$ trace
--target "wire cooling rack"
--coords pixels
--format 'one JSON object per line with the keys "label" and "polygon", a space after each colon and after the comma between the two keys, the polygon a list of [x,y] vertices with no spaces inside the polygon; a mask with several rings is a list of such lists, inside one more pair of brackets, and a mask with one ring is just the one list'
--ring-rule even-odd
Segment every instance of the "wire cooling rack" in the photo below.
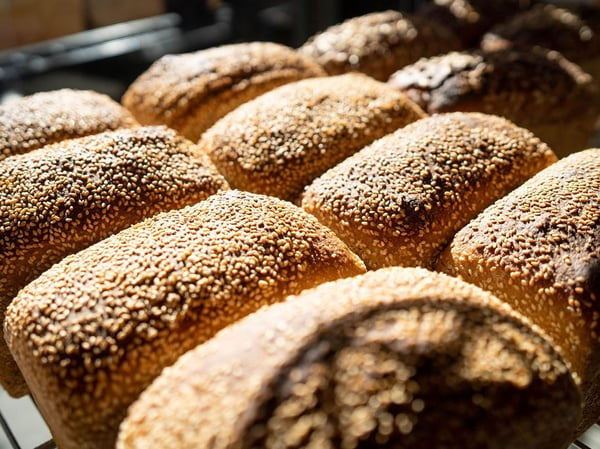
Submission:
{"label": "wire cooling rack", "polygon": [[[5,392],[0,389],[0,428],[0,449],[56,449],[56,446],[52,440],[48,429],[34,404],[29,397],[17,399],[10,398]],[[600,449],[600,425],[595,425],[579,439],[572,444],[569,449]]]}

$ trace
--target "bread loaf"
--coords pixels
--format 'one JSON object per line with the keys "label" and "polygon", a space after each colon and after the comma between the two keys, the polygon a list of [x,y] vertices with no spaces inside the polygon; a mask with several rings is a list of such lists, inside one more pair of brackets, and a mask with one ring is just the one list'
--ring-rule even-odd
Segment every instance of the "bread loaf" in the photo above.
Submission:
{"label": "bread loaf", "polygon": [[600,8],[594,5],[589,5],[579,2],[569,2],[560,7],[552,4],[539,4],[534,6],[529,10],[518,14],[506,21],[498,24],[491,28],[483,37],[480,45],[485,50],[490,51],[513,46],[529,48],[539,46],[558,51],[569,60],[577,64],[594,78],[596,85],[600,86]]}
{"label": "bread loaf", "polygon": [[578,390],[564,361],[536,327],[490,294],[452,278],[420,269],[393,267],[326,284],[258,312],[222,331],[213,339],[182,356],[172,367],[166,369],[131,407],[119,433],[117,449],[168,448],[290,448],[294,447],[339,448],[553,449],[566,447],[581,408]]}
{"label": "bread loaf", "polygon": [[[202,200],[221,189],[227,188],[227,184],[205,155],[201,155],[193,144],[165,127],[140,127],[107,132],[62,142],[23,154],[10,157],[0,162],[0,325],[7,306],[20,289],[66,255],[73,253],[158,212],[181,207]],[[4,339],[0,338],[0,382],[11,395],[20,396],[27,393],[27,389],[7,349]]]}
{"label": "bread loaf", "polygon": [[352,74],[304,80],[282,86],[259,97],[241,106],[223,118],[204,134],[198,145],[206,152],[233,188],[271,195],[288,200],[295,200],[307,184],[331,167],[378,138],[424,116],[423,111],[401,93],[383,83],[374,80],[362,74]]}
{"label": "bread loaf", "polygon": [[319,177],[304,192],[302,206],[332,230],[361,257],[370,269],[394,265],[431,267],[437,257],[455,233],[486,207],[556,160],[552,150],[529,132],[500,117],[476,113],[447,113],[422,119],[378,140]]}
{"label": "bread loaf", "polygon": [[475,47],[484,33],[495,24],[506,20],[512,16],[531,7],[533,0],[430,0],[421,3],[417,13],[441,24],[452,30],[461,40],[465,47]]}
{"label": "bread loaf", "polygon": [[461,44],[456,36],[444,26],[420,16],[390,10],[382,12],[376,12],[352,18],[318,33],[311,37],[299,48],[299,52],[315,60],[332,76],[354,71],[362,72],[380,81],[386,81],[392,73],[404,66],[413,63],[422,57],[431,56],[461,49]]}
{"label": "bread loaf", "polygon": [[459,111],[475,111],[500,115],[529,130],[546,143],[561,157],[587,147],[593,134],[600,109],[598,92],[590,76],[558,53],[541,49],[534,50],[508,49],[492,52],[477,51],[452,53],[422,60],[395,73],[388,83],[404,92],[428,113]]}
{"label": "bread loaf", "polygon": [[319,65],[288,47],[270,42],[253,42],[226,45],[184,54],[163,56],[133,82],[123,96],[122,102],[133,114],[139,122],[146,125],[164,124],[174,129],[195,142],[205,130],[221,117],[241,104],[269,90],[289,82],[326,74]]}
{"label": "bread loaf", "polygon": [[0,160],[12,155],[24,153],[49,144],[72,138],[81,137],[105,131],[136,126],[137,123],[128,111],[108,96],[91,91],[67,89],[37,93],[27,97],[0,105]]}
{"label": "bread loaf", "polygon": [[560,347],[566,360],[582,380],[585,404],[584,419],[579,430],[584,430],[600,417],[600,362],[599,319],[600,277],[600,149],[590,149],[572,155],[547,168],[517,189],[489,207],[457,234],[438,262],[437,269],[456,276],[490,291],[529,318],[546,331]]}
{"label": "bread loaf", "polygon": [[218,193],[193,206],[160,214],[104,240],[58,263],[22,290],[9,306],[6,318],[6,340],[60,449],[104,449],[114,446],[118,426],[128,407],[165,366],[172,364],[183,353],[209,338],[221,328],[259,308],[323,282],[364,272],[364,265],[335,235],[298,207],[274,198],[235,191]]}

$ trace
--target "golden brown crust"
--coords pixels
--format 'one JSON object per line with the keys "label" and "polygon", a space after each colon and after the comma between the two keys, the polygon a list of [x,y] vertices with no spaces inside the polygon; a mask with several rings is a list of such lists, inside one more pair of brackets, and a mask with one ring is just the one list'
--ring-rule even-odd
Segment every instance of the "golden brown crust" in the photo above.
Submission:
{"label": "golden brown crust", "polygon": [[[583,381],[585,396],[596,395],[600,368],[600,331],[598,299],[600,295],[598,278],[600,274],[600,166],[598,162],[600,149],[590,149],[570,156],[549,167],[511,193],[488,208],[457,234],[438,262],[437,269],[462,278],[492,292],[528,317],[546,331],[562,349],[565,357]],[[600,412],[600,403],[587,400],[582,430],[594,422]]]}
{"label": "golden brown crust", "polygon": [[0,160],[12,155],[24,153],[50,144],[71,138],[81,137],[119,128],[128,128],[138,125],[128,111],[108,96],[91,91],[62,89],[54,91],[37,93],[12,102],[0,105]]}
{"label": "golden brown crust", "polygon": [[423,112],[400,92],[363,74],[354,73],[330,77],[309,79],[288,84],[265,94],[241,106],[218,122],[200,139],[199,146],[210,155],[211,159],[232,187],[275,196],[294,201],[308,183],[328,169],[376,139],[424,116]]}
{"label": "golden brown crust", "polygon": [[532,5],[532,0],[433,0],[422,3],[418,11],[419,14],[436,21],[451,29],[461,40],[466,47],[475,47],[478,43],[481,36],[493,25],[504,21],[513,15],[528,9]]}
{"label": "golden brown crust", "polygon": [[582,62],[600,57],[600,35],[597,31],[600,27],[600,9],[582,4],[571,7],[560,7],[550,4],[539,4],[534,6],[529,10],[518,14],[505,22],[498,24],[489,30],[483,37],[480,46],[487,51],[491,51],[512,46],[519,46],[528,47],[539,46],[558,51],[571,61],[581,65]]}
{"label": "golden brown crust", "polygon": [[236,191],[228,191],[214,195],[196,205],[158,215],[63,260],[22,290],[9,307],[6,320],[7,341],[59,446],[64,449],[104,448],[113,446],[119,424],[129,405],[163,368],[173,363],[179,355],[210,337],[221,328],[263,306],[323,282],[364,272],[364,265],[335,235],[298,207],[274,198]]}
{"label": "golden brown crust", "polygon": [[165,370],[130,409],[120,431],[117,448],[178,447],[249,448],[301,447],[421,447],[519,449],[526,447],[544,449],[565,447],[580,410],[578,390],[563,361],[535,326],[490,294],[452,278],[420,269],[390,268],[326,284],[253,314],[219,333],[215,338],[182,356],[175,365]]}
{"label": "golden brown crust", "polygon": [[[158,212],[178,208],[195,203],[222,189],[228,188],[227,183],[205,155],[201,155],[193,144],[165,127],[139,127],[102,133],[62,142],[27,153],[4,159],[0,164],[0,298],[0,324],[3,320],[5,309],[20,289],[66,255],[73,253]],[[0,345],[0,355],[5,363],[0,366],[0,381],[13,396],[20,396],[27,391],[2,339]]]}
{"label": "golden brown crust", "polygon": [[161,58],[135,80],[124,95],[122,102],[142,124],[164,124],[177,130],[189,139],[196,141],[204,131],[220,118],[241,104],[271,89],[293,81],[326,74],[319,65],[288,47],[270,42],[253,42],[227,45],[179,55],[168,55]]}
{"label": "golden brown crust", "polygon": [[386,81],[392,73],[404,66],[413,63],[422,57],[431,56],[461,49],[461,44],[451,31],[442,25],[430,21],[423,17],[389,10],[388,11],[372,13],[349,19],[342,23],[331,27],[313,36],[300,48],[299,52],[315,60],[331,75],[336,75],[354,71],[362,72],[380,81]]}
{"label": "golden brown crust", "polygon": [[[503,116],[519,125],[531,130],[543,131],[545,126],[559,126],[564,129],[563,135],[571,135],[573,140],[587,143],[594,133],[594,126],[599,112],[598,91],[589,75],[555,51],[542,50],[505,49],[492,52],[479,51],[457,52],[422,60],[395,73],[389,80],[389,84],[404,92],[428,113],[459,111],[476,111]],[[566,146],[555,140],[552,133],[544,134],[539,133],[538,137],[550,145],[560,157],[583,147]],[[576,126],[565,128],[563,123],[577,117],[581,120]]]}
{"label": "golden brown crust", "polygon": [[329,227],[361,257],[369,268],[397,265],[430,267],[441,250],[448,244],[455,232],[492,202],[509,192],[539,171],[557,160],[549,147],[527,131],[502,118],[478,113],[448,113],[421,119],[377,141],[327,172],[306,188],[301,206]]}

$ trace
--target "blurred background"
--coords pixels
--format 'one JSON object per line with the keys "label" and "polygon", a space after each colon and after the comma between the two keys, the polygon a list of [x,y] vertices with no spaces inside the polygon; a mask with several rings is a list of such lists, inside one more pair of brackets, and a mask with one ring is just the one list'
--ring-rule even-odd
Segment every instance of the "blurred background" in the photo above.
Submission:
{"label": "blurred background", "polygon": [[68,87],[77,88],[92,88],[118,99],[130,83],[157,58],[165,54],[186,52],[227,43],[255,40],[269,40],[295,47],[299,46],[312,34],[344,19],[376,10],[393,9],[413,12],[420,0],[232,0],[228,1],[214,0],[0,0],[0,102],[39,91]]}

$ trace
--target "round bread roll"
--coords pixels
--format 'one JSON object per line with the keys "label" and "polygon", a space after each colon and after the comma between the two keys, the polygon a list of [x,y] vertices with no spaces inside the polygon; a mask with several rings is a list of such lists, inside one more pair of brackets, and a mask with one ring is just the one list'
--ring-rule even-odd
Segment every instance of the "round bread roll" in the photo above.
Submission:
{"label": "round bread roll", "polygon": [[60,449],[104,449],[114,446],[118,428],[129,406],[165,366],[171,365],[183,353],[209,338],[220,329],[259,308],[323,282],[365,272],[364,265],[334,234],[297,206],[271,197],[235,191],[220,192],[193,206],[160,214],[63,260],[24,288],[9,306],[6,318],[6,340]]}
{"label": "round bread roll", "polygon": [[600,10],[597,6],[587,5],[580,3],[570,3],[560,7],[550,4],[537,4],[529,10],[516,15],[510,19],[491,28],[482,38],[481,46],[486,52],[514,46],[525,47],[539,46],[558,51],[569,60],[577,64],[586,72],[591,74],[597,85],[600,85]]}
{"label": "round bread roll", "polygon": [[220,118],[241,104],[271,89],[290,82],[310,77],[326,75],[323,69],[316,63],[286,46],[268,42],[253,42],[226,45],[184,54],[163,56],[135,80],[124,94],[122,101],[140,123],[148,125],[164,124],[174,129],[195,142],[204,131]]}
{"label": "round bread roll", "polygon": [[517,124],[530,130],[541,139],[550,145],[559,157],[586,148],[593,135],[600,108],[598,91],[592,81],[591,76],[556,52],[540,49],[534,50],[509,49],[493,52],[478,51],[454,53],[422,60],[395,73],[390,79],[389,84],[404,92],[428,113],[456,111],[476,111],[503,116]]}
{"label": "round bread roll", "polygon": [[425,116],[421,109],[400,92],[363,74],[352,73],[338,76],[303,80],[280,87],[241,106],[219,121],[203,135],[198,145],[210,155],[211,159],[233,188],[271,195],[288,200],[296,200],[305,186],[328,169],[373,141],[407,124]]}
{"label": "round bread roll", "polygon": [[354,71],[362,72],[380,81],[387,81],[390,75],[402,67],[416,61],[420,58],[462,49],[459,39],[448,29],[423,17],[390,10],[383,12],[376,12],[349,19],[342,23],[333,26],[309,38],[305,44],[299,48],[299,52],[315,60],[331,75],[336,75]]}
{"label": "round bread roll", "polygon": [[[23,154],[10,157],[0,162],[0,286],[0,329],[7,306],[20,289],[66,255],[73,253],[158,212],[178,208],[195,203],[228,186],[205,155],[200,154],[194,145],[166,127],[139,127],[108,132],[62,142]],[[0,382],[12,396],[20,396],[27,393],[27,388],[8,352],[4,339],[0,337]]]}
{"label": "round bread roll", "polygon": [[502,118],[478,113],[458,113],[439,114],[422,119],[378,140],[327,172],[308,186],[303,196],[302,206],[337,234],[371,268],[397,265],[430,267],[455,233],[492,202],[509,192],[539,171],[557,160],[550,148],[528,131]]}
{"label": "round bread roll", "polygon": [[590,149],[572,155],[547,168],[517,189],[489,207],[457,234],[438,262],[437,269],[456,276],[490,291],[528,317],[546,331],[561,348],[565,359],[582,380],[585,404],[584,418],[579,431],[583,431],[600,417],[600,309],[598,302],[600,293],[600,149]]}
{"label": "round bread roll", "polygon": [[465,47],[475,47],[484,33],[495,24],[504,21],[509,17],[527,9],[531,6],[533,0],[431,0],[423,3],[418,10],[418,14],[436,21],[452,30],[461,40]]}
{"label": "round bread roll", "polygon": [[130,128],[138,124],[128,111],[108,96],[91,91],[67,89],[55,90],[57,91],[42,92],[0,105],[0,161],[8,156],[24,153],[57,142],[71,138],[81,137],[119,128]]}
{"label": "round bread roll", "polygon": [[222,331],[212,340],[183,355],[172,367],[166,369],[131,407],[119,433],[117,449],[168,448],[344,448],[549,449],[566,447],[580,412],[580,395],[566,364],[536,327],[490,294],[452,278],[415,268],[390,268],[326,284],[258,312]]}

